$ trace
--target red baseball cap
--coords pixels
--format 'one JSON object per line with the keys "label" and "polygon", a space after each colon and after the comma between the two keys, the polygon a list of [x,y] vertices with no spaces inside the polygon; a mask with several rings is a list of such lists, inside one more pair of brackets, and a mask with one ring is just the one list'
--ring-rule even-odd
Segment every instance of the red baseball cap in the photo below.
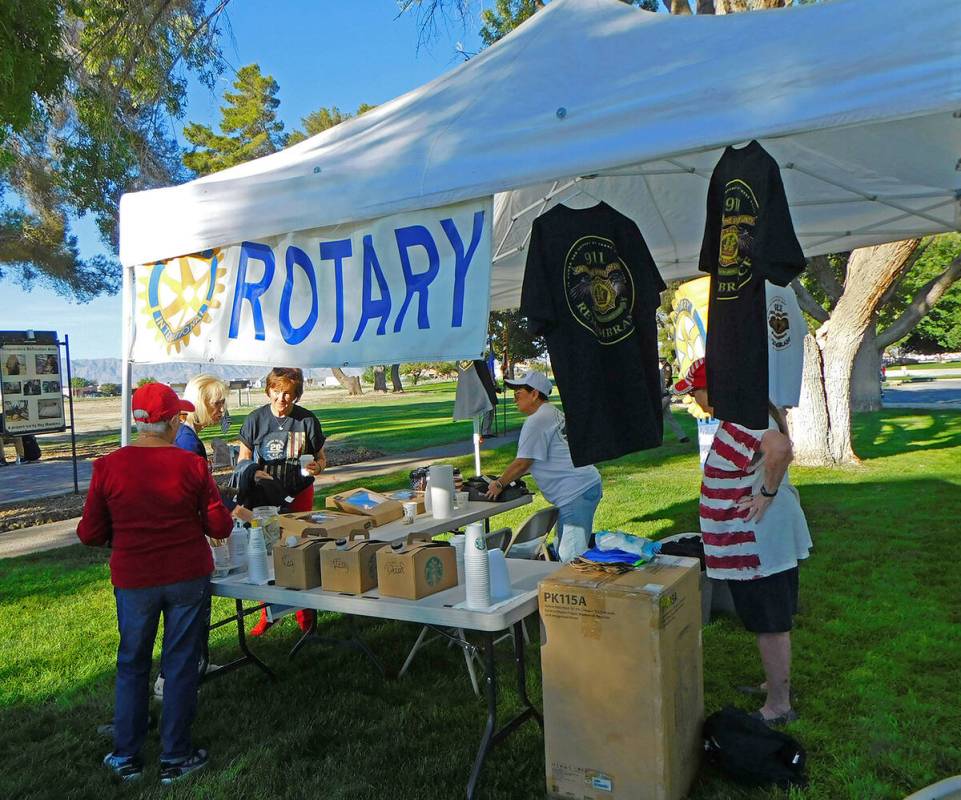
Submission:
{"label": "red baseball cap", "polygon": [[196,409],[191,402],[180,399],[170,386],[160,383],[147,383],[136,390],[132,397],[133,419],[138,422],[154,423],[168,420],[182,412],[191,412]]}
{"label": "red baseball cap", "polygon": [[698,389],[705,389],[707,385],[706,378],[706,363],[704,358],[700,358],[693,361],[685,377],[673,385],[672,392],[675,395],[682,395],[690,393]]}

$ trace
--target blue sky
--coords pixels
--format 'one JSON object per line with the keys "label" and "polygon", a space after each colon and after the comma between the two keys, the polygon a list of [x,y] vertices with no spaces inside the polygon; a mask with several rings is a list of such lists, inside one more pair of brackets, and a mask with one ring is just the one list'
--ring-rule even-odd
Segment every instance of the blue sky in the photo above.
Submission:
{"label": "blue sky", "polygon": [[[433,42],[419,50],[416,20],[412,14],[398,18],[395,0],[233,0],[228,7],[232,33],[222,39],[225,58],[234,69],[255,61],[278,81],[281,103],[278,113],[289,132],[298,127],[302,117],[321,106],[337,106],[343,111],[353,111],[362,103],[378,104],[409,91],[458,65],[463,60],[455,48],[460,41],[468,52],[478,51],[479,8],[493,5],[493,0],[473,4],[478,17],[470,22],[466,31],[457,22],[438,30]],[[72,358],[120,357],[120,296],[102,297],[84,305],[73,303],[46,289],[36,287],[29,293],[10,280],[0,280],[0,329],[55,330],[70,337]],[[233,82],[233,72],[227,68],[214,94],[199,86],[191,88],[185,120],[217,124],[222,93]],[[93,225],[81,220],[74,228],[85,254],[101,251]]]}

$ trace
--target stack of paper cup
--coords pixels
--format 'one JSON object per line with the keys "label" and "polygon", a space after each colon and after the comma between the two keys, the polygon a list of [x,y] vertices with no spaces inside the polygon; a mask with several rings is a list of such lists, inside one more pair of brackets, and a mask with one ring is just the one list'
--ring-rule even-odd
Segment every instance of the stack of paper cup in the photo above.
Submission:
{"label": "stack of paper cup", "polygon": [[454,483],[452,465],[447,464],[431,465],[429,469],[432,514],[435,519],[450,519],[453,515]]}
{"label": "stack of paper cup", "polygon": [[490,573],[491,599],[494,603],[509,599],[511,595],[511,587],[509,573],[504,552],[499,549],[493,549],[488,551]]}
{"label": "stack of paper cup", "polygon": [[248,539],[247,556],[248,582],[259,585],[264,584],[268,581],[268,574],[267,551],[262,528],[258,526],[250,528]]}
{"label": "stack of paper cup", "polygon": [[238,520],[235,524],[232,533],[228,540],[228,545],[231,568],[241,568],[246,566],[246,556],[248,533],[242,522]]}
{"label": "stack of paper cup", "polygon": [[466,544],[466,538],[464,534],[454,534],[451,538],[450,543],[454,548],[458,579],[459,584],[464,582],[465,542]]}
{"label": "stack of paper cup", "polygon": [[467,526],[466,533],[464,565],[466,596],[466,604],[468,608],[478,609],[490,607],[491,603],[490,566],[486,546],[484,522],[475,522]]}
{"label": "stack of paper cup", "polygon": [[213,577],[221,577],[225,576],[229,573],[230,565],[229,549],[227,544],[215,545],[211,544],[211,548],[214,562],[214,566]]}

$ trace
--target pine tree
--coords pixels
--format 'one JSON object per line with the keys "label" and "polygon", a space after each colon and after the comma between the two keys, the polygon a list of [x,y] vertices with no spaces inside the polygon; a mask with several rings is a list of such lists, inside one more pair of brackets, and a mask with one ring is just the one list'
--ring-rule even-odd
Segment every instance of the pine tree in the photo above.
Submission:
{"label": "pine tree", "polygon": [[279,89],[277,82],[270,76],[262,74],[258,64],[250,64],[241,68],[233,85],[237,92],[224,92],[225,103],[221,108],[220,134],[216,133],[208,126],[192,122],[184,128],[184,137],[195,147],[192,151],[183,155],[183,164],[199,175],[206,175],[277,151],[286,145],[283,122],[277,119],[276,110],[281,102],[276,96]]}

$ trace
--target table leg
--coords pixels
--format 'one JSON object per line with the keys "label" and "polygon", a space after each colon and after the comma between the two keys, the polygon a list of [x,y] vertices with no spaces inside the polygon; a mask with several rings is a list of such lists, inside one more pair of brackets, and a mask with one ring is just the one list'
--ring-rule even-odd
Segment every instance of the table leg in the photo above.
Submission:
{"label": "table leg", "polygon": [[244,609],[242,600],[236,599],[236,614],[211,625],[211,630],[236,620],[239,647],[243,655],[239,658],[221,666],[215,670],[204,673],[201,678],[201,683],[223,675],[249,663],[254,664],[269,677],[271,681],[275,681],[276,677],[270,668],[261,660],[249,650],[246,639],[246,633],[244,623],[245,616],[259,612],[265,606],[261,604],[251,609]]}
{"label": "table leg", "polygon": [[497,702],[496,679],[494,652],[494,636],[486,631],[483,636],[485,675],[484,679],[485,693],[487,699],[488,711],[487,719],[481,741],[469,779],[467,787],[467,800],[473,800],[484,761],[495,740],[495,730],[497,718]]}
{"label": "table leg", "polygon": [[485,677],[485,689],[488,705],[488,717],[468,783],[467,790],[467,800],[474,798],[480,774],[486,757],[492,748],[502,741],[527,720],[532,719],[543,729],[543,716],[532,704],[527,694],[524,633],[522,620],[512,625],[515,666],[519,697],[524,707],[522,711],[504,724],[500,729],[496,729],[497,721],[497,697],[495,673],[494,644],[494,635],[490,633],[483,633]]}
{"label": "table leg", "polygon": [[366,656],[386,680],[388,673],[383,663],[361,638],[354,625],[350,616],[345,615],[344,619],[349,629],[349,637],[345,639],[323,636],[317,632],[317,615],[316,612],[310,625],[290,651],[289,658],[293,658],[305,645],[312,643],[351,647]]}
{"label": "table leg", "polygon": [[518,686],[518,693],[527,710],[534,718],[543,731],[543,715],[532,704],[527,694],[526,680],[525,647],[526,629],[522,620],[513,625],[514,654]]}

